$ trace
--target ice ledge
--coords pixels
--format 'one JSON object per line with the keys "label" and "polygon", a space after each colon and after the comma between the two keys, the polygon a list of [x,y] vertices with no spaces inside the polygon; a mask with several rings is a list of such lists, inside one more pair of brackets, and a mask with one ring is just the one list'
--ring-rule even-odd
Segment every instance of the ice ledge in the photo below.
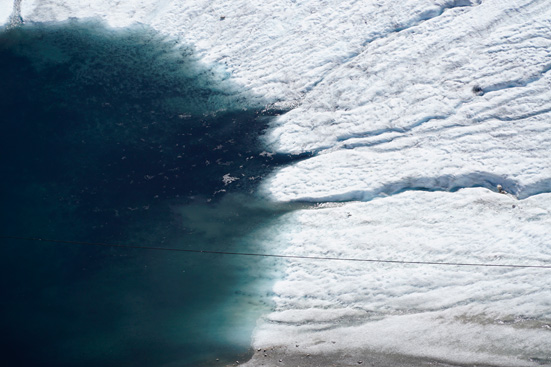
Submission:
{"label": "ice ledge", "polygon": [[402,180],[382,184],[371,189],[358,189],[341,192],[337,189],[333,190],[334,193],[328,194],[319,193],[318,195],[304,196],[297,196],[289,201],[314,202],[318,203],[327,202],[368,201],[378,197],[385,197],[395,195],[407,191],[441,191],[454,192],[466,188],[484,188],[522,200],[526,198],[544,193],[551,193],[551,178],[541,180],[526,185],[522,185],[514,179],[486,172],[472,172],[459,175],[446,175],[435,177],[409,177]]}

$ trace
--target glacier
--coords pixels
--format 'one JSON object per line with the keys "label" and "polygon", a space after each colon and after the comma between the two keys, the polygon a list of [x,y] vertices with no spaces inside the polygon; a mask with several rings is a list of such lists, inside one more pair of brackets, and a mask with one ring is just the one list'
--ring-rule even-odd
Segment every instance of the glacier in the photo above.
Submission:
{"label": "glacier", "polygon": [[[537,265],[551,265],[551,2],[544,0],[499,0],[315,1],[271,0],[199,1],[17,0],[0,4],[0,21],[7,25],[14,16],[14,3],[23,22],[57,22],[72,18],[99,18],[114,28],[143,23],[167,36],[186,40],[192,45],[201,62],[229,75],[232,81],[252,91],[260,102],[286,111],[273,122],[263,138],[268,153],[312,153],[312,157],[277,170],[262,182],[262,196],[274,202],[312,202],[311,206],[286,214],[255,236],[268,253],[396,260]],[[523,366],[551,365],[551,293],[548,280],[549,269],[529,269],[382,264],[289,260],[273,287],[273,311],[258,319],[252,346],[259,351],[248,365],[281,365],[297,356],[325,355],[337,360],[369,361],[369,355],[411,356],[410,365],[433,363]],[[497,192],[500,184],[506,193]]]}

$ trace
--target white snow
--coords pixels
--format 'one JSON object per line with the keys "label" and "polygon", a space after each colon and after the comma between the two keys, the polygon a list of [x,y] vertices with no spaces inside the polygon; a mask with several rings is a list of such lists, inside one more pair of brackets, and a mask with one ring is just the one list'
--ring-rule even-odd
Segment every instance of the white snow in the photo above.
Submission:
{"label": "white snow", "polygon": [[[549,308],[551,304],[551,293],[548,287],[549,269],[524,269],[391,264],[342,261],[294,260],[288,262],[285,277],[274,285],[276,308],[260,323],[255,335],[254,348],[263,348],[270,345],[301,345],[300,353],[329,353],[333,351],[361,348],[379,352],[398,353],[441,359],[459,363],[485,363],[495,365],[527,365],[529,358],[548,358],[551,348]],[[286,255],[437,262],[551,265],[551,248],[548,242],[551,225],[551,194],[543,194],[519,201],[509,196],[478,188],[454,192],[407,192],[391,197],[364,202],[347,203],[337,207],[303,210],[289,214],[280,220],[277,237],[268,231],[266,247],[275,247]]]}
{"label": "white snow", "polygon": [[[289,213],[259,237],[271,253],[398,260],[482,263],[551,264],[551,210],[551,2],[547,0],[375,0],[234,0],[156,1],[60,0],[22,0],[22,16],[25,21],[59,21],[71,18],[99,17],[115,28],[141,22],[193,46],[202,61],[231,73],[233,81],[272,105],[290,110],[278,118],[264,137],[267,152],[316,153],[313,157],[281,169],[263,182],[263,194],[275,201],[351,202]],[[335,350],[362,349],[436,358],[457,363],[483,363],[503,365],[531,365],[533,360],[551,360],[549,270],[308,261],[289,261],[284,277],[274,285],[276,310],[261,320],[254,336],[255,347],[300,345],[311,353]],[[12,7],[0,4],[0,22],[6,22]],[[498,183],[510,194],[496,193]]]}
{"label": "white snow", "polygon": [[[408,131],[427,122],[438,120],[446,126],[445,121],[464,124],[492,118],[518,119],[531,114],[549,112],[549,79],[536,86],[531,84],[543,78],[551,66],[550,40],[548,36],[551,25],[549,8],[529,18],[522,13],[508,15],[506,10],[498,11],[487,2],[469,11],[448,11],[437,19],[369,44],[359,55],[335,69],[310,93],[304,98],[300,106],[281,118],[279,125],[266,139],[281,150],[294,152],[312,150],[333,146],[338,142],[342,144],[351,138],[366,137],[388,131]],[[473,86],[479,86],[488,93],[478,98],[472,91]],[[532,105],[525,105],[518,98],[535,95]],[[475,13],[482,15],[473,20]]]}
{"label": "white snow", "polygon": [[10,2],[6,1],[2,1],[1,3],[0,1],[0,26],[7,23],[12,13],[13,8],[13,4]]}
{"label": "white snow", "polygon": [[169,1],[156,1],[142,0],[122,1],[100,0],[22,0],[22,16],[25,21],[52,22],[61,21],[71,18],[99,18],[105,20],[110,26],[117,27],[124,27],[134,23],[142,23],[146,24],[157,15],[157,12],[163,8]]}
{"label": "white snow", "polygon": [[212,0],[179,1],[163,0],[154,1],[140,0],[114,2],[107,0],[34,0],[35,7],[26,6],[23,0],[23,18],[28,21],[61,21],[72,17],[79,18],[99,17],[115,28],[136,22],[145,23],[166,34],[177,36],[193,45],[207,63],[215,62],[225,66],[233,73],[234,80],[273,102],[279,102],[285,106],[294,106],[300,103],[307,93],[329,73],[362,51],[369,42],[395,33],[396,28],[407,27],[437,16],[443,9],[470,1],[442,0],[373,1],[367,2],[362,0],[330,1],[308,0],[299,2],[292,0],[238,0],[232,1]]}

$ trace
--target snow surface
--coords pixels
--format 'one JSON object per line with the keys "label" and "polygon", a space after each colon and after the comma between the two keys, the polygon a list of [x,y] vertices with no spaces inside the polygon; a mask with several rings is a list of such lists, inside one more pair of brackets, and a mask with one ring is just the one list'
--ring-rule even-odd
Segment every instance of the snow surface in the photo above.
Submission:
{"label": "snow surface", "polygon": [[13,2],[7,1],[8,0],[3,0],[0,4],[0,25],[2,25],[8,23],[13,11]]}
{"label": "snow surface", "polygon": [[[289,260],[285,276],[274,286],[276,309],[260,323],[255,336],[255,347],[262,348],[271,345],[299,345],[301,353],[329,353],[340,350],[366,348],[375,352],[397,353],[464,363],[483,363],[495,365],[526,365],[529,358],[548,359],[551,348],[549,309],[551,305],[548,277],[549,269],[523,269],[387,264],[341,261]],[[543,194],[519,201],[508,195],[495,193],[483,188],[461,189],[455,193],[409,191],[390,197],[339,205],[322,205],[317,209],[304,210],[289,214],[270,232],[265,233],[268,246],[287,255],[366,259],[505,264],[551,264],[551,248],[548,241],[551,224],[551,195]]]}
{"label": "snow surface", "polygon": [[[547,0],[377,0],[299,0],[198,0],[192,1],[22,0],[23,21],[59,21],[71,18],[99,17],[115,28],[141,22],[193,46],[205,64],[218,65],[236,82],[267,102],[290,111],[280,116],[264,137],[268,151],[273,152],[312,152],[315,156],[277,171],[263,183],[264,195],[274,201],[307,201],[327,203],[316,210],[302,210],[288,214],[264,234],[266,251],[327,256],[460,262],[550,264],[551,205],[551,2]],[[254,336],[255,347],[301,345],[313,354],[331,350],[365,349],[443,359],[457,363],[487,363],[503,365],[551,364],[551,336],[549,270],[398,265],[365,263],[292,261],[274,288],[276,309],[260,321]],[[0,5],[0,22],[12,10]],[[499,183],[509,194],[495,192]]]}

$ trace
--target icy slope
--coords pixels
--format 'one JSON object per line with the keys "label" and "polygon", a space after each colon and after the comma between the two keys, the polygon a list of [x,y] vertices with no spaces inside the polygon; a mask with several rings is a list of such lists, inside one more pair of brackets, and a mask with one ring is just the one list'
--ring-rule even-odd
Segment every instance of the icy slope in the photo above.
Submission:
{"label": "icy slope", "polygon": [[[301,364],[308,360],[308,355],[325,355],[333,363],[344,358],[375,363],[381,366],[395,366],[392,356],[403,355],[423,358],[425,362],[408,360],[407,366],[419,366],[441,362],[464,365],[521,366],[551,365],[551,336],[549,269],[458,266],[379,264],[368,262],[293,260],[288,262],[284,277],[274,285],[276,309],[260,321],[254,337],[254,347],[263,350],[275,346],[268,357],[275,353],[274,363],[301,356]],[[326,203],[315,209],[303,210],[286,215],[270,232],[263,233],[268,251],[295,256],[482,264],[551,265],[551,194],[544,193],[521,200],[482,188],[469,188],[451,192],[408,191],[387,197],[378,197],[366,202]],[[264,359],[259,355],[248,365],[255,366]],[[373,358],[381,353],[389,359]]]}

